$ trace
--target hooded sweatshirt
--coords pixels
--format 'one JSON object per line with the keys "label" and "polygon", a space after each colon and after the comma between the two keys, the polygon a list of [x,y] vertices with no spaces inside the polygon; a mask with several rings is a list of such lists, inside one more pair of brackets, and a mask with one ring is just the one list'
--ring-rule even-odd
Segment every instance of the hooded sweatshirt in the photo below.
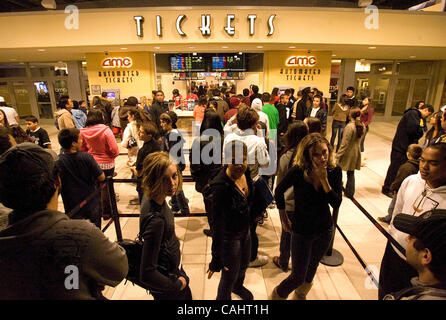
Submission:
{"label": "hooded sweatshirt", "polygon": [[[427,211],[434,209],[446,209],[446,186],[442,186],[437,188],[431,188],[427,185],[426,181],[421,178],[420,173],[417,173],[406,178],[403,182],[398,192],[396,203],[394,209],[394,214],[389,227],[389,233],[405,250],[407,247],[406,237],[409,235],[398,230],[394,227],[393,220],[396,215],[401,213],[418,216]],[[405,256],[392,245],[397,254],[403,259],[405,260]],[[418,212],[413,208],[418,207]]]}
{"label": "hooded sweatshirt", "polygon": [[446,289],[440,285],[434,286],[427,285],[421,282],[418,277],[411,278],[412,287],[407,288],[393,294],[389,294],[384,297],[383,300],[446,300]]}
{"label": "hooded sweatshirt", "polygon": [[64,109],[60,109],[54,113],[54,115],[57,121],[60,130],[68,128],[74,128],[76,127],[72,114],[68,110]]}
{"label": "hooded sweatshirt", "polygon": [[[42,210],[20,220],[14,218],[15,212],[10,214],[10,223],[7,228],[0,232],[0,299],[28,300],[49,299],[95,299],[100,288],[106,285],[117,286],[128,272],[128,264],[125,251],[117,243],[109,241],[98,228],[87,220],[71,220],[63,213],[52,210]],[[75,278],[77,267],[78,281]],[[75,289],[68,289],[67,285]],[[74,287],[78,283],[78,288]]]}
{"label": "hooded sweatshirt", "polygon": [[263,105],[261,100],[257,98],[256,98],[252,101],[251,106],[251,107],[255,109],[257,112],[259,116],[259,121],[264,123],[266,127],[266,137],[270,136],[269,135],[269,119],[267,114],[262,111],[262,109]]}
{"label": "hooded sweatshirt", "polygon": [[73,109],[71,112],[73,117],[76,128],[80,129],[84,127],[85,125],[87,116],[86,115],[82,110],[78,109]]}
{"label": "hooded sweatshirt", "polygon": [[112,132],[109,127],[102,124],[99,124],[87,127],[80,130],[80,135],[82,138],[82,144],[81,151],[90,153],[94,158],[98,164],[114,164],[114,160],[119,154],[119,149],[114,136]]}

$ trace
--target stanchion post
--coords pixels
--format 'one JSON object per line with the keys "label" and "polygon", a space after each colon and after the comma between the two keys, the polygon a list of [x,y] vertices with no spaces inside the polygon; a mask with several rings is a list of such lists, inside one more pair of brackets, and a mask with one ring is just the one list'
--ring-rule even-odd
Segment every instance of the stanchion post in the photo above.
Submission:
{"label": "stanchion post", "polygon": [[335,249],[333,249],[334,240],[335,236],[336,229],[338,216],[339,212],[339,207],[335,209],[333,209],[333,222],[334,226],[333,235],[330,245],[325,256],[321,259],[321,263],[328,266],[337,266],[342,265],[344,259],[341,253]]}
{"label": "stanchion post", "polygon": [[112,218],[114,221],[117,239],[118,242],[122,241],[122,235],[120,223],[119,219],[119,215],[117,207],[116,197],[114,189],[113,177],[108,177],[106,178],[107,184],[107,191],[109,195],[109,197],[111,208],[112,214]]}

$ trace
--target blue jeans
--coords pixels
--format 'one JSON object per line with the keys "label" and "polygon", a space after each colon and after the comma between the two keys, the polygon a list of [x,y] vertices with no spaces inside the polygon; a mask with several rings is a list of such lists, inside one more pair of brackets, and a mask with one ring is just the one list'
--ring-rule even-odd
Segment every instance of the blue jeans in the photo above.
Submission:
{"label": "blue jeans", "polygon": [[330,141],[330,143],[334,148],[334,143],[337,135],[338,137],[336,149],[337,152],[340,146],[343,134],[343,131],[346,125],[346,123],[342,121],[334,120],[333,119],[332,126],[332,133]]}
{"label": "blue jeans", "polygon": [[183,191],[182,189],[178,194],[174,195],[171,197],[172,201],[172,211],[181,211],[182,214],[189,214],[190,212],[190,210]]}
{"label": "blue jeans", "polygon": [[354,170],[350,171],[347,171],[347,180],[345,190],[345,195],[348,197],[353,197],[355,192],[355,181]]}
{"label": "blue jeans", "polygon": [[283,268],[288,268],[289,261],[290,257],[291,235],[291,233],[287,232],[282,229],[281,237],[280,242],[280,248],[279,265]]}
{"label": "blue jeans", "polygon": [[365,131],[361,141],[360,149],[361,147],[361,152],[364,152],[364,145],[365,137],[369,130],[369,126],[366,126],[365,129]]}
{"label": "blue jeans", "polygon": [[320,261],[328,249],[332,239],[333,233],[333,228],[321,233],[309,235],[304,235],[292,232],[291,239],[292,273],[278,285],[277,292],[281,298],[286,298],[294,290],[305,282],[310,283],[312,282],[317,270]]}
{"label": "blue jeans", "polygon": [[246,235],[242,236],[241,239],[225,239],[223,243],[223,265],[229,269],[227,270],[222,269],[222,273],[219,284],[217,296],[216,300],[231,300],[231,292],[242,287],[244,282],[246,271],[248,267],[250,258],[251,242],[250,232],[248,231]]}

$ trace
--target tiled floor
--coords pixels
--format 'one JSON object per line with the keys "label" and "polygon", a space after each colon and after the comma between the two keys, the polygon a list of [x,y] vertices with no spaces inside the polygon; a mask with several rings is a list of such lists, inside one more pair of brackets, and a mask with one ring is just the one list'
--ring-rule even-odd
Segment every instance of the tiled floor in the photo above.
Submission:
{"label": "tiled floor", "polygon": [[[384,179],[389,162],[391,141],[398,122],[392,122],[372,122],[365,143],[366,166],[355,172],[356,180],[356,190],[355,197],[362,206],[375,218],[386,214],[390,199],[379,192]],[[333,247],[342,254],[344,261],[342,265],[335,267],[320,265],[314,280],[314,285],[307,298],[315,300],[377,300],[376,288],[340,234],[336,233]],[[216,273],[211,279],[207,279],[206,272],[210,257],[211,239],[205,236],[201,230],[208,227],[206,217],[176,217],[176,233],[181,243],[182,260],[184,268],[191,279],[190,284],[194,300],[215,300],[220,274]],[[380,263],[387,240],[377,229],[349,199],[344,197],[339,213],[338,224],[358,253],[368,265],[374,275],[378,280]],[[274,287],[290,274],[282,272],[271,262],[271,258],[279,253],[279,243],[281,227],[277,209],[268,209],[269,216],[263,225],[257,228],[260,244],[259,252],[270,257],[268,264],[260,268],[248,268],[245,284],[253,293],[255,299],[267,299]],[[151,300],[152,296],[143,289],[124,281],[115,288],[105,288],[105,297],[115,300]],[[129,200],[136,196],[135,185],[119,183],[114,186],[119,196],[118,209],[123,213],[138,213],[139,207],[128,205]],[[184,188],[192,213],[205,212],[201,194],[197,193],[192,182],[186,182]],[[138,218],[120,218],[123,237],[131,239],[135,238],[138,228]],[[125,166],[126,156],[119,156],[117,162],[118,178],[130,178],[130,170]],[[44,126],[48,130],[55,150],[58,150],[56,131],[52,123]],[[104,233],[112,240],[116,239],[114,224]],[[328,138],[332,130],[328,128]],[[61,200],[59,209],[63,208]],[[234,300],[239,298],[233,294]],[[185,139],[190,143],[192,139]],[[344,182],[346,177],[344,172]]]}

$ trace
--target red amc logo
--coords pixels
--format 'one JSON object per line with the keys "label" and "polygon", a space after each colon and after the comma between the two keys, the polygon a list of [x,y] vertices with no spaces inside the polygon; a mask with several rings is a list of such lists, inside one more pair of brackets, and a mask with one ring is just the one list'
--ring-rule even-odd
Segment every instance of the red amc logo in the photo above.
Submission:
{"label": "red amc logo", "polygon": [[312,67],[315,66],[316,62],[316,57],[312,56],[290,56],[286,61],[286,66],[308,66]]}
{"label": "red amc logo", "polygon": [[122,57],[116,57],[114,58],[107,58],[103,61],[102,66],[104,68],[122,68],[120,67],[128,68],[132,67],[133,63],[132,59],[129,57],[120,58]]}

